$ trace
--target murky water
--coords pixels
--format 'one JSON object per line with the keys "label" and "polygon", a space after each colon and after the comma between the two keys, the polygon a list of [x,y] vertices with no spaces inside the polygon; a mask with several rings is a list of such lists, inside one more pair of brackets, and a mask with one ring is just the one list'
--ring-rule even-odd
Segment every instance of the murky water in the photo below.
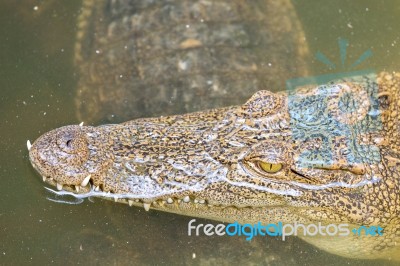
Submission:
{"label": "murky water", "polygon": [[[96,199],[94,203],[87,201],[79,205],[56,204],[46,199],[49,195],[43,187],[43,183],[31,167],[27,157],[26,139],[32,140],[48,130],[64,125],[77,123],[73,101],[76,80],[73,64],[73,49],[76,17],[81,3],[77,0],[59,1],[43,1],[27,0],[22,3],[10,0],[0,2],[0,109],[1,113],[0,164],[0,265],[43,264],[132,264],[137,263],[160,264],[183,264],[210,265],[231,263],[277,265],[396,265],[388,261],[366,261],[346,259],[323,252],[294,237],[285,242],[271,238],[257,238],[250,242],[234,237],[187,237],[187,223],[192,218],[143,210]],[[371,68],[377,70],[399,70],[400,55],[398,27],[400,20],[400,7],[397,1],[309,1],[305,3],[295,0],[294,4],[305,29],[311,53],[322,52],[337,65],[336,72],[345,71],[364,51],[371,49],[374,55],[361,63],[356,69]],[[349,43],[347,63],[343,69],[340,65],[338,41],[339,37],[347,39]],[[317,60],[310,61],[313,76],[333,71]]]}

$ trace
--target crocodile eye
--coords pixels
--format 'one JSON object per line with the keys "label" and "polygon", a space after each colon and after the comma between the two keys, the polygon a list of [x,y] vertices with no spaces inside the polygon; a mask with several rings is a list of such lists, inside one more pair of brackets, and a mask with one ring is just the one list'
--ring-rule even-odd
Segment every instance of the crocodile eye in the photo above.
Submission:
{"label": "crocodile eye", "polygon": [[281,170],[282,168],[282,164],[280,163],[267,163],[259,160],[258,165],[261,169],[267,173],[275,173]]}

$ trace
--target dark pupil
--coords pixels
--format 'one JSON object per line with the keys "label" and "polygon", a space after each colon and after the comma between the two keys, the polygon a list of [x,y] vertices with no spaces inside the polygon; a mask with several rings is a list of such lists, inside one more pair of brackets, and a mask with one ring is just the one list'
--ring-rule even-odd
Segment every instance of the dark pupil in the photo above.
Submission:
{"label": "dark pupil", "polygon": [[71,139],[66,141],[66,146],[69,147],[70,147],[72,140]]}

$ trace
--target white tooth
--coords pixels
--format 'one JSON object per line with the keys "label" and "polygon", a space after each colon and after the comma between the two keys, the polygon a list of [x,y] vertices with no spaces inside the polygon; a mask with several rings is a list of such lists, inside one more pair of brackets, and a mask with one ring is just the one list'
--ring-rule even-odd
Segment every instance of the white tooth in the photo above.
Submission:
{"label": "white tooth", "polygon": [[62,190],[63,186],[62,184],[57,183],[56,185],[58,190]]}
{"label": "white tooth", "polygon": [[130,206],[132,206],[134,202],[133,200],[128,200],[129,207]]}
{"label": "white tooth", "polygon": [[167,201],[167,203],[171,204],[172,202],[173,204],[173,199],[172,198],[168,198]]}
{"label": "white tooth", "polygon": [[177,202],[180,203],[181,201],[181,199],[178,199]]}
{"label": "white tooth", "polygon": [[80,186],[78,185],[75,186],[76,192],[79,192],[80,190]]}
{"label": "white tooth", "polygon": [[184,202],[188,203],[190,200],[189,196],[185,196],[183,199]]}
{"label": "white tooth", "polygon": [[110,197],[111,196],[111,192],[109,190],[106,194],[107,197]]}
{"label": "white tooth", "polygon": [[139,199],[135,199],[135,202],[139,202]]}
{"label": "white tooth", "polygon": [[144,207],[145,211],[149,211],[150,209],[150,205],[152,204],[147,203],[142,204],[144,205]]}
{"label": "white tooth", "polygon": [[84,178],[85,179],[81,182],[81,186],[84,187],[89,183],[91,176],[91,174],[88,175],[88,176]]}
{"label": "white tooth", "polygon": [[202,199],[198,201],[200,202],[198,203],[204,204],[206,202],[204,201],[206,200]]}
{"label": "white tooth", "polygon": [[27,140],[27,145],[28,151],[31,149],[32,145],[30,141],[31,140]]}
{"label": "white tooth", "polygon": [[194,203],[198,203],[198,200],[196,199],[194,199]]}
{"label": "white tooth", "polygon": [[44,183],[45,181],[46,183],[46,179],[47,179],[44,175],[42,178]]}
{"label": "white tooth", "polygon": [[78,125],[81,127],[83,126],[84,122],[82,122]]}
{"label": "white tooth", "polygon": [[114,201],[117,202],[118,200],[118,199],[115,195],[114,197]]}
{"label": "white tooth", "polygon": [[94,190],[98,192],[100,190],[99,186],[96,186]]}

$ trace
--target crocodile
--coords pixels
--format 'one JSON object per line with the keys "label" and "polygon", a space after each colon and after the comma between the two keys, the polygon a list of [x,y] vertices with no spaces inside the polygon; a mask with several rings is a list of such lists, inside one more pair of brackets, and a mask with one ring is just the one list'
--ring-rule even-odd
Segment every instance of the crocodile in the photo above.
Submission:
{"label": "crocodile", "polygon": [[56,187],[59,193],[68,193],[77,197],[98,196],[150,210],[157,210],[226,222],[255,223],[259,221],[266,223],[338,224],[343,223],[353,226],[378,226],[384,229],[383,235],[313,236],[298,236],[325,251],[346,257],[369,259],[385,258],[400,259],[397,244],[400,236],[399,205],[400,145],[399,133],[400,123],[398,112],[400,104],[400,73],[381,72],[375,77],[368,76],[331,82],[324,85],[299,87],[291,91],[271,92],[266,90],[258,91],[244,104],[179,115],[137,119],[119,124],[109,124],[98,126],[71,125],[55,129],[41,136],[32,144],[28,143],[30,161],[46,183]]}

